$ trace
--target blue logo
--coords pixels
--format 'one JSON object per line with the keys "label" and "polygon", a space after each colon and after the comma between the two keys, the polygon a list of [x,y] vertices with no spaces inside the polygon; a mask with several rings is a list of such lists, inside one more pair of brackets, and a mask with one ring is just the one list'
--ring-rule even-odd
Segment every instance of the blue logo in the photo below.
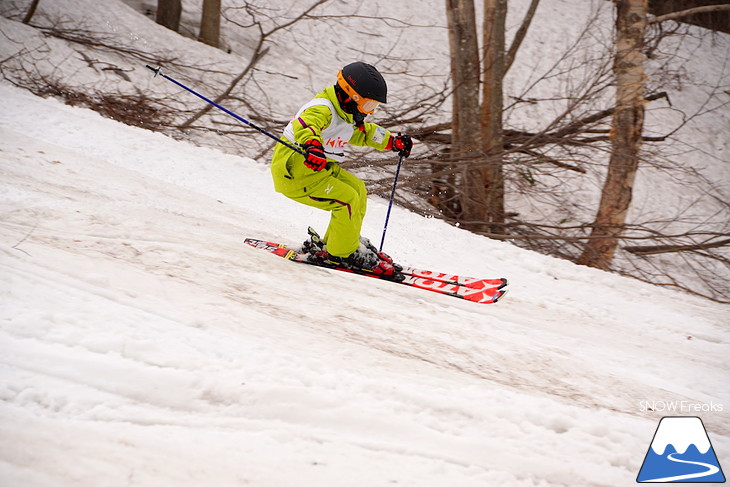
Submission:
{"label": "blue logo", "polygon": [[699,417],[664,417],[660,421],[637,477],[637,482],[642,483],[684,482],[697,483],[724,483],[726,480],[708,436],[704,425]]}

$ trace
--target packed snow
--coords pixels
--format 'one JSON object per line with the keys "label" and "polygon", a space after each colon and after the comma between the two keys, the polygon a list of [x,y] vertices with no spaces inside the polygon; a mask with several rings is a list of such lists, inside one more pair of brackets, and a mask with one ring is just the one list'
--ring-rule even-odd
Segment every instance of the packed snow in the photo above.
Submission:
{"label": "packed snow", "polygon": [[[384,248],[403,264],[468,275],[509,278],[511,292],[497,304],[476,304],[378,280],[294,264],[242,244],[246,236],[296,245],[305,238],[308,224],[323,232],[329,215],[292,202],[274,192],[267,164],[134,128],[0,82],[0,480],[1,486],[365,486],[632,486],[662,416],[700,416],[721,465],[730,464],[730,390],[730,306],[569,263],[475,235],[394,206]],[[388,202],[372,196],[363,232],[375,241],[380,239]]]}
{"label": "packed snow", "polygon": [[[390,485],[624,485],[634,478],[662,413],[642,407],[642,401],[680,401],[700,410],[720,460],[730,452],[730,429],[727,421],[728,307],[529,252],[394,208],[386,245],[403,263],[511,280],[511,294],[495,305],[479,305],[371,279],[293,264],[241,244],[246,235],[297,243],[309,222],[322,230],[327,217],[273,193],[267,166],[107,120],[93,112],[34,97],[16,88],[0,85],[1,192],[2,360],[0,476],[4,485]],[[387,202],[372,198],[364,233],[379,234]]]}

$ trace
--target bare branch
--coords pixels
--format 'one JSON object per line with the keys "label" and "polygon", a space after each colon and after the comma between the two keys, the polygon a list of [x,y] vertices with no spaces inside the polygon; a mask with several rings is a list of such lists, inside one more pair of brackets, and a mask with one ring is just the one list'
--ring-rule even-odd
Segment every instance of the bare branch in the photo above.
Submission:
{"label": "bare branch", "polygon": [[730,5],[712,5],[708,6],[704,6],[692,8],[655,17],[648,20],[648,25],[671,20],[676,20],[688,16],[696,14],[730,10]]}
{"label": "bare branch", "polygon": [[22,21],[23,24],[29,24],[37,8],[39,1],[40,0],[33,0],[25,16]]}
{"label": "bare branch", "polygon": [[530,24],[534,16],[540,0],[532,0],[527,12],[506,54],[504,64],[503,74],[506,74],[511,66],[518,50],[527,33]]}
{"label": "bare branch", "polygon": [[725,239],[725,240],[703,243],[684,245],[665,245],[643,246],[626,246],[622,249],[637,255],[648,255],[688,251],[705,250],[730,245],[730,239]]}

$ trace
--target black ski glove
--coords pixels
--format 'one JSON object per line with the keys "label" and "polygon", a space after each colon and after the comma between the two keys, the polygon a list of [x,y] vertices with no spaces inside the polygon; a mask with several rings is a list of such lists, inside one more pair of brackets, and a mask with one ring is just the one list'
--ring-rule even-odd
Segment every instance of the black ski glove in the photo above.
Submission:
{"label": "black ski glove", "polygon": [[397,136],[392,136],[391,143],[391,149],[399,154],[399,156],[408,158],[411,152],[413,145],[412,138],[408,135],[403,135],[399,133]]}

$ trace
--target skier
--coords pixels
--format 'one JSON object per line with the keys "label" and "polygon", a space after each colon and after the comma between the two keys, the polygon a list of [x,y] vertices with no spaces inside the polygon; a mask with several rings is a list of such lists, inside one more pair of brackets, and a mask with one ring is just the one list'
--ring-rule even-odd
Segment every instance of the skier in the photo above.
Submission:
{"label": "skier", "polygon": [[366,239],[361,237],[360,233],[367,206],[367,191],[363,181],[338,165],[344,158],[347,145],[368,146],[381,151],[393,150],[403,157],[409,157],[413,143],[409,135],[394,135],[377,124],[364,122],[366,116],[373,113],[378,105],[387,101],[387,84],[375,66],[360,62],[348,64],[338,72],[336,84],[326,88],[301,108],[285,128],[282,139],[301,147],[305,156],[282,144],[277,144],[273,154],[271,170],[276,191],[297,202],[332,212],[328,228],[320,242],[309,240],[304,243],[305,251],[317,251],[316,256],[334,265],[363,270],[385,276],[395,275],[398,268],[386,254],[380,252]]}

